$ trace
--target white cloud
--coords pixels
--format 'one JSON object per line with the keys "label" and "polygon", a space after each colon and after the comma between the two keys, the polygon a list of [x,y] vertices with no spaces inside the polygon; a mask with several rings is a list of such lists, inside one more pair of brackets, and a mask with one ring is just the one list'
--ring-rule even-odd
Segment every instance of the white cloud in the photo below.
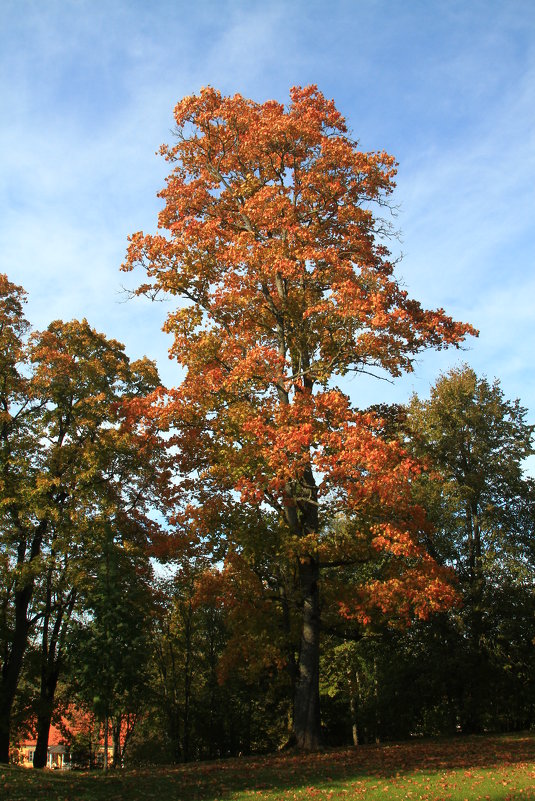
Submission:
{"label": "white cloud", "polygon": [[[534,44],[520,0],[504,7],[491,3],[488,16],[479,18],[477,5],[457,4],[437,21],[442,4],[431,5],[425,15],[381,1],[360,4],[335,1],[327,10],[322,2],[268,3],[223,0],[194,5],[183,2],[130,2],[96,3],[91,0],[51,0],[46,3],[6,2],[8,23],[0,55],[3,76],[2,103],[9,110],[0,134],[0,268],[30,291],[30,316],[39,327],[54,317],[86,316],[92,324],[127,343],[128,353],[157,355],[169,382],[177,377],[165,355],[171,340],[159,332],[166,308],[138,301],[122,306],[118,292],[122,283],[135,284],[135,278],[118,274],[129,231],[154,228],[159,203],[156,198],[168,166],[153,154],[161,142],[171,140],[172,109],[177,100],[209,83],[228,92],[239,91],[260,100],[273,96],[285,101],[290,84],[312,81],[327,84],[358,134],[362,123],[370,147],[380,146],[386,137],[402,158],[398,192],[406,258],[400,266],[411,294],[481,328],[481,336],[466,356],[480,372],[505,377],[509,394],[517,394],[535,411],[535,397],[530,366],[534,346],[531,307],[533,292],[533,219],[535,175]],[[360,381],[351,385],[355,398],[403,399],[412,388],[423,393],[439,371],[460,360],[457,353],[424,356],[415,375],[391,389],[382,384],[368,391]]]}

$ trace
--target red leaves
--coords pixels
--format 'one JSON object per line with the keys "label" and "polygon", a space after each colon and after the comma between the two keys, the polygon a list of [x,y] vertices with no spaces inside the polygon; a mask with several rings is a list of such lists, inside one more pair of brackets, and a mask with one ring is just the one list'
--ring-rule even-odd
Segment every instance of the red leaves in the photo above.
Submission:
{"label": "red leaves", "polygon": [[[175,116],[180,137],[176,146],[161,149],[175,167],[160,195],[167,203],[159,218],[160,228],[169,230],[171,237],[132,235],[125,270],[142,263],[157,289],[186,297],[203,308],[208,318],[201,323],[214,322],[222,340],[229,336],[245,340],[250,327],[254,342],[270,335],[280,314],[292,325],[283,324],[287,346],[292,347],[292,332],[312,317],[313,325],[307,325],[308,347],[319,351],[332,372],[342,371],[361,361],[380,364],[395,374],[410,367],[412,353],[430,344],[456,343],[473,328],[455,323],[441,311],[425,312],[389,277],[392,272],[384,246],[374,243],[375,228],[384,227],[366,204],[392,192],[396,161],[386,153],[362,153],[346,135],[346,124],[334,105],[314,87],[293,88],[288,109],[273,101],[259,105],[238,95],[226,98],[210,87],[176,105]],[[188,354],[180,349],[176,356],[189,365]],[[281,290],[276,277],[287,284]]]}

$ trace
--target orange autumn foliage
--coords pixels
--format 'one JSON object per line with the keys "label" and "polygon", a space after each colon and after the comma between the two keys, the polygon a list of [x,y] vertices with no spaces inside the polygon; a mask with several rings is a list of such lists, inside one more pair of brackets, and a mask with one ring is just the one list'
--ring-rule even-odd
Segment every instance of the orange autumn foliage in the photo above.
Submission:
{"label": "orange autumn foliage", "polygon": [[175,106],[176,143],[160,149],[172,169],[160,196],[164,202],[157,234],[133,233],[123,269],[144,268],[149,279],[137,291],[152,296],[163,293],[180,299],[164,326],[174,339],[169,353],[186,369],[185,379],[149,412],[174,427],[176,490],[182,506],[173,519],[178,528],[222,557],[227,553],[247,554],[251,562],[268,559],[295,565],[301,600],[314,594],[312,619],[320,617],[316,584],[321,574],[326,598],[332,571],[321,573],[322,566],[377,564],[377,569],[344,577],[337,608],[342,617],[368,622],[376,609],[385,615],[421,617],[452,602],[449,580],[427,554],[422,533],[428,533],[422,512],[411,501],[411,481],[421,468],[396,443],[381,436],[379,420],[354,409],[335,381],[348,373],[380,372],[394,377],[412,369],[415,356],[427,347],[457,346],[474,328],[452,320],[442,309],[426,311],[400,287],[386,243],[393,232],[387,215],[396,171],[396,159],[384,152],[361,152],[334,103],[311,86],[292,88],[288,107],[272,100],[260,104],[237,95],[227,98],[211,87],[184,99]]}

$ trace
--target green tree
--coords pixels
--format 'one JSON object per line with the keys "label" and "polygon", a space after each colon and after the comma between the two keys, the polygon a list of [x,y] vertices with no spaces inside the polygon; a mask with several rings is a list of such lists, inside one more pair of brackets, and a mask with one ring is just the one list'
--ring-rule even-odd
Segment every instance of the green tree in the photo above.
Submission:
{"label": "green tree", "polygon": [[142,708],[148,677],[148,667],[151,654],[150,630],[153,617],[152,570],[145,550],[132,548],[132,543],[125,542],[106,522],[93,536],[80,588],[83,599],[84,616],[70,636],[68,657],[72,687],[75,695],[93,712],[102,725],[104,740],[103,769],[108,769],[108,751],[110,726],[113,739],[113,763],[115,768],[123,763],[126,741],[131,737],[134,724]]}
{"label": "green tree", "polygon": [[166,733],[169,746],[171,760],[175,762],[189,761],[195,753],[191,735],[194,725],[194,712],[199,702],[199,684],[205,681],[203,667],[202,638],[200,633],[201,617],[195,601],[196,591],[196,580],[204,568],[193,559],[184,558],[173,577],[160,582],[158,592],[159,597],[158,614],[155,620],[154,643],[154,666],[153,689],[156,702],[163,714],[163,729]]}
{"label": "green tree", "polygon": [[532,587],[535,576],[534,526],[535,488],[533,479],[524,475],[524,459],[533,453],[533,426],[526,422],[527,413],[518,400],[510,401],[505,398],[499,382],[480,378],[466,365],[439,377],[427,401],[414,397],[408,409],[408,425],[412,447],[441,477],[440,483],[429,476],[420,482],[421,499],[437,529],[433,548],[438,559],[454,566],[458,579],[464,605],[454,617],[461,674],[461,696],[458,700],[460,718],[464,731],[481,730],[496,712],[497,675],[502,673],[501,692],[503,697],[504,664],[510,663],[508,682],[519,687],[522,683],[514,678],[513,664],[518,664],[519,654],[526,651],[519,644],[535,635],[533,619],[534,608]]}
{"label": "green tree", "polygon": [[50,536],[42,554],[43,576],[35,602],[42,656],[40,697],[34,766],[43,767],[46,763],[47,743],[56,687],[61,670],[65,641],[72,616],[76,610],[87,561],[86,556],[105,521],[112,521],[123,528],[134,542],[146,544],[155,526],[146,514],[155,495],[155,478],[158,474],[157,449],[149,446],[125,419],[126,401],[154,388],[159,380],[154,366],[146,360],[130,363],[121,345],[92,330],[86,321],[65,323],[56,320],[45,332],[34,335],[31,341],[32,387],[44,404],[39,421],[41,441],[45,443],[41,457],[40,480],[52,482],[55,490],[48,512]]}
{"label": "green tree", "polygon": [[25,291],[0,274],[0,533],[1,541],[0,558],[1,584],[0,613],[0,658],[1,662],[0,685],[0,762],[8,762],[11,714],[32,624],[31,606],[36,576],[39,572],[41,550],[48,526],[48,520],[32,513],[29,508],[39,504],[38,468],[32,457],[40,405],[32,396],[29,377],[25,372],[29,359],[27,340],[29,325],[23,314]]}
{"label": "green tree", "polygon": [[240,567],[231,576],[229,563],[223,571],[212,567],[207,559],[198,556],[182,559],[172,577],[160,582],[158,588],[158,612],[153,629],[154,654],[150,690],[151,713],[136,738],[139,743],[137,759],[142,759],[149,743],[152,754],[159,750],[158,759],[176,762],[202,758],[213,758],[277,749],[287,736],[288,684],[285,671],[280,671],[280,642],[268,642],[271,634],[278,640],[277,626],[279,617],[276,608],[258,594],[258,577]]}
{"label": "green tree", "polygon": [[8,761],[11,713],[30,633],[38,633],[42,656],[36,767],[45,765],[49,725],[67,628],[77,604],[80,557],[100,520],[113,520],[132,538],[149,540],[158,528],[147,514],[162,469],[157,464],[158,441],[151,430],[138,428],[134,405],[136,398],[154,389],[158,382],[155,366],[146,359],[130,364],[122,345],[93,330],[86,321],[53,322],[46,331],[28,336],[29,326],[22,314],[24,292],[3,277],[0,281],[0,324],[2,372],[0,473],[1,491],[0,512],[1,532],[0,567],[3,577],[1,600],[0,761]]}

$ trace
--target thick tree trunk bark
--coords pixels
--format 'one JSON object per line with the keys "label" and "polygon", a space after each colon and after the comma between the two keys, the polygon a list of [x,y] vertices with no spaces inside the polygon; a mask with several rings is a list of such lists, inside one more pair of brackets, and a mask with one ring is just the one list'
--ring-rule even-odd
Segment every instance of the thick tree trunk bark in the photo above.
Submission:
{"label": "thick tree trunk bark", "polygon": [[6,713],[0,705],[0,763],[9,763],[10,726],[10,717],[6,715]]}
{"label": "thick tree trunk bark", "polygon": [[48,571],[47,580],[46,606],[42,626],[41,651],[41,679],[37,726],[38,732],[36,747],[34,754],[33,764],[34,768],[45,768],[47,761],[49,732],[54,708],[54,699],[62,664],[62,650],[66,626],[70,618],[76,599],[76,590],[71,590],[66,599],[65,603],[59,604],[56,613],[56,617],[50,629],[50,625],[52,618],[52,569]]}
{"label": "thick tree trunk bark", "polygon": [[10,685],[13,683],[5,681],[0,689],[0,763],[9,763],[10,734],[11,724],[11,714],[15,693]]}
{"label": "thick tree trunk bark", "polygon": [[0,679],[0,763],[9,763],[9,755],[11,720],[12,710],[27,645],[30,626],[27,619],[28,608],[33,591],[33,582],[15,593],[15,628],[11,648],[3,667]]}
{"label": "thick tree trunk bark", "polygon": [[47,761],[49,735],[53,710],[55,692],[59,675],[58,671],[54,671],[51,675],[47,676],[42,685],[37,724],[37,739],[33,762],[33,767],[40,769],[46,767]]}
{"label": "thick tree trunk bark", "polygon": [[[22,588],[16,590],[14,598],[15,614],[15,627],[11,647],[7,652],[0,677],[0,763],[9,763],[9,754],[11,719],[12,708],[16,694],[31,625],[28,619],[28,612],[34,589],[34,578],[30,578]],[[39,522],[31,538],[29,559],[26,560],[28,540],[26,531],[19,526],[21,537],[18,546],[17,567],[21,568],[26,564],[30,564],[40,555],[43,538],[47,528],[47,520]]]}
{"label": "thick tree trunk bark", "polygon": [[37,741],[33,759],[33,767],[37,769],[42,769],[46,767],[47,763],[49,734],[50,730],[52,716],[50,711],[50,714],[39,714],[37,728]]}
{"label": "thick tree trunk bark", "polygon": [[315,750],[321,748],[321,731],[319,685],[320,628],[319,577],[319,563],[313,556],[300,560],[299,569],[299,579],[303,602],[303,615],[298,677],[295,693],[294,704],[293,734],[297,747],[304,750]]}
{"label": "thick tree trunk bark", "polygon": [[12,650],[10,657],[2,672],[2,681],[0,687],[0,763],[9,763],[10,734],[11,726],[11,714],[22,664],[23,655],[25,648],[19,648]]}
{"label": "thick tree trunk bark", "polygon": [[122,715],[119,715],[112,719],[112,767],[115,769],[122,767],[121,738]]}

